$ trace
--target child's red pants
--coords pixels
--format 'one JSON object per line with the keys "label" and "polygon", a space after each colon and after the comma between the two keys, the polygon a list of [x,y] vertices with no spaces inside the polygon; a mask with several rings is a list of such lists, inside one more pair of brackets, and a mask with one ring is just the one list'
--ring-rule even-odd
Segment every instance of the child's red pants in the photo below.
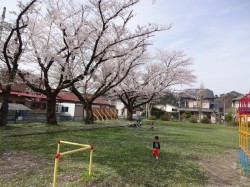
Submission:
{"label": "child's red pants", "polygon": [[159,156],[159,149],[156,148],[152,150],[152,155],[153,155],[157,157]]}

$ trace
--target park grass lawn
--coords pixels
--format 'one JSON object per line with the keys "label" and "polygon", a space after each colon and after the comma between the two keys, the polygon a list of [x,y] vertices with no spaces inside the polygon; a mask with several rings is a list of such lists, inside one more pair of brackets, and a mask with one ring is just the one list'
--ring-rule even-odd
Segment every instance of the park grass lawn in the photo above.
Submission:
{"label": "park grass lawn", "polygon": [[[43,124],[34,124],[14,125],[0,129],[0,156],[11,159],[15,159],[15,165],[6,166],[6,160],[0,160],[0,167],[7,170],[0,172],[0,184],[4,186],[52,186],[53,179],[54,157],[56,152],[58,139],[85,144],[93,144],[94,148],[92,176],[88,176],[89,151],[80,152],[62,157],[60,156],[57,182],[58,186],[136,186],[203,186],[207,184],[207,180],[204,169],[198,164],[199,160],[211,157],[224,156],[228,150],[235,150],[235,155],[238,146],[237,135],[237,128],[233,127],[227,127],[223,125],[198,124],[171,122],[160,122],[156,121],[157,126],[154,131],[149,131],[149,126],[146,122],[142,128],[117,127],[107,128],[96,128],[92,129],[76,128],[84,125],[77,123],[63,123],[56,127],[49,127]],[[159,160],[157,160],[151,155],[152,139],[157,134],[160,138],[161,147]],[[61,144],[61,151],[67,151],[78,147]],[[31,133],[33,128],[34,134]],[[92,125],[85,125],[89,127]]]}

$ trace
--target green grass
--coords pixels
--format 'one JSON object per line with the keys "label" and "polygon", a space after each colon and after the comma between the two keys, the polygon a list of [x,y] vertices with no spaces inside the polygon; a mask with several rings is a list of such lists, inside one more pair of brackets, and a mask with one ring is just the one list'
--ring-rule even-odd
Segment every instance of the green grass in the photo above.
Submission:
{"label": "green grass", "polygon": [[[58,186],[147,186],[204,186],[207,182],[204,171],[197,163],[200,158],[208,157],[225,156],[226,149],[237,149],[237,128],[221,126],[221,125],[211,125],[172,122],[161,122],[156,121],[157,127],[153,132],[149,130],[149,123],[138,129],[125,127],[101,128],[89,129],[77,128],[85,125],[77,123],[68,124],[66,122],[55,127],[49,127],[42,124],[15,125],[0,129],[0,154],[5,153],[14,152],[37,156],[42,163],[37,169],[30,169],[25,172],[19,172],[18,178],[10,173],[9,177],[0,176],[0,183],[4,186],[51,186],[53,180],[54,158],[56,152],[58,139],[80,143],[89,144],[93,144],[95,148],[93,158],[93,172],[91,178],[87,174],[88,170],[89,152],[85,151],[62,157],[59,160],[58,178],[57,181]],[[152,140],[156,134],[160,137],[161,147],[159,161],[151,156]],[[65,151],[73,149],[78,147],[61,144],[61,151]],[[48,132],[48,128],[53,129]]]}

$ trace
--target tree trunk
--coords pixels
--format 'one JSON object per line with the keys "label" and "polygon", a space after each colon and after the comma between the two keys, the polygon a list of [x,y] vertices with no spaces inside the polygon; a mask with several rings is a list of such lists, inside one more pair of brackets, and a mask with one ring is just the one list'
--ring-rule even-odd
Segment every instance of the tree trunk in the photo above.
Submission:
{"label": "tree trunk", "polygon": [[88,123],[94,123],[94,118],[92,109],[92,105],[88,104],[85,106],[86,113],[86,117],[85,122]]}
{"label": "tree trunk", "polygon": [[53,125],[57,125],[56,109],[56,95],[50,95],[48,96],[47,97],[47,124]]}
{"label": "tree trunk", "polygon": [[133,119],[133,110],[127,109],[127,120],[132,121]]}
{"label": "tree trunk", "polygon": [[3,97],[2,102],[3,100],[2,105],[0,111],[0,126],[5,126],[7,125],[8,109],[9,107],[8,106],[9,98],[11,90],[11,86],[9,85],[7,85],[5,89],[6,90],[2,90],[2,99]]}

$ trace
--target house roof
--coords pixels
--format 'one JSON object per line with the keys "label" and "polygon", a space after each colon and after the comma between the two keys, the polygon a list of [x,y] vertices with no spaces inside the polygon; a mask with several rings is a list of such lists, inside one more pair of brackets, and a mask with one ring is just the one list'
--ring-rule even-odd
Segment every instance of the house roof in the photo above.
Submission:
{"label": "house roof", "polygon": [[[62,91],[58,94],[57,99],[64,101],[79,102],[80,102],[80,101],[77,96],[73,93],[68,91]],[[101,98],[96,98],[93,103],[93,104],[104,105],[110,105],[107,101]]]}
{"label": "house roof", "polygon": [[194,99],[200,97],[202,97],[204,99],[212,99],[214,98],[214,94],[213,91],[212,91],[208,89],[201,89],[197,88],[199,89],[186,89],[182,96],[184,98],[190,98]]}
{"label": "house roof", "polygon": [[243,96],[242,94],[241,96],[235,98],[231,101],[239,101]]}
{"label": "house roof", "polygon": [[[76,102],[80,102],[76,95],[71,92],[66,91],[62,91],[58,94],[57,98],[58,100],[65,101]],[[20,91],[11,91],[11,95],[16,95],[22,97],[27,97],[39,99],[45,99],[48,98],[44,95],[37,93],[32,93]],[[94,100],[93,104],[98,105],[110,105],[107,101],[101,98],[98,98]],[[0,90],[0,93],[2,93],[2,90]]]}
{"label": "house roof", "polygon": [[29,97],[42,99],[42,98],[46,99],[46,96],[41,94],[35,93],[31,93],[33,94],[25,92],[11,91],[12,96],[13,95],[16,95],[25,97]]}
{"label": "house roof", "polygon": [[93,103],[96,104],[109,105],[110,105],[109,102],[108,102],[105,100],[100,98],[96,98]]}
{"label": "house roof", "polygon": [[66,91],[62,91],[57,95],[57,99],[65,101],[67,101],[80,102],[78,98],[74,93]]}
{"label": "house roof", "polygon": [[[41,94],[35,93],[31,93],[19,91],[11,91],[11,93],[9,94],[14,95],[26,97],[29,97],[41,99],[43,98],[46,99],[46,96]],[[2,93],[2,90],[0,90],[0,93]]]}
{"label": "house roof", "polygon": [[[8,110],[16,110],[14,111],[18,110],[27,111],[31,110],[31,109],[21,104],[13,103],[8,103],[8,108],[9,106]],[[2,104],[1,102],[0,105],[0,109],[2,105]]]}
{"label": "house roof", "polygon": [[28,88],[27,84],[23,83],[15,83],[17,82],[13,83],[11,86],[11,90],[13,91],[26,92],[29,90],[29,86]]}

